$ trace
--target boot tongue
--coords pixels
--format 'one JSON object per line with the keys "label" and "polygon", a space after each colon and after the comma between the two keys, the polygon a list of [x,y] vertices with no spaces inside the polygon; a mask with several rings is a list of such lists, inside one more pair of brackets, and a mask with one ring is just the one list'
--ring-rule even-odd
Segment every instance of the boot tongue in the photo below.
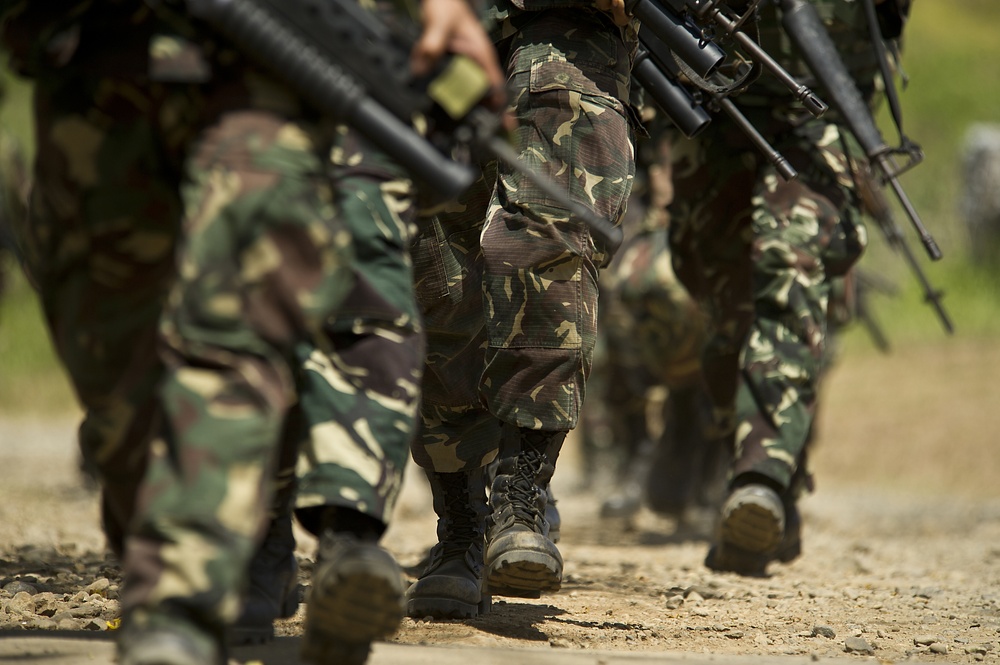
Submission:
{"label": "boot tongue", "polygon": [[446,537],[442,540],[443,548],[442,554],[445,559],[464,554],[470,546],[481,540],[483,528],[478,515],[470,509],[471,498],[469,493],[462,488],[449,486],[444,487],[444,498],[448,520]]}

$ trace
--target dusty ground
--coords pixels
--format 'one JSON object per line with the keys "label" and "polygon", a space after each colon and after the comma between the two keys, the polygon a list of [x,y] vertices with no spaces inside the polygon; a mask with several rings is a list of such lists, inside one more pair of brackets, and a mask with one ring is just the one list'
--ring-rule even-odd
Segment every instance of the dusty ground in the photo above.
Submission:
{"label": "dusty ground", "polygon": [[[994,439],[1000,427],[996,380],[1000,363],[1000,345],[955,339],[927,348],[844,358],[829,381],[815,466],[819,490],[803,501],[805,552],[797,562],[772,568],[769,578],[753,579],[710,572],[701,565],[708,543],[680,534],[673,522],[646,512],[629,524],[602,522],[598,517],[599,494],[581,490],[572,454],[562,460],[555,484],[563,517],[562,551],[567,564],[562,592],[535,601],[498,599],[489,615],[466,622],[405,621],[394,642],[418,644],[680,652],[718,654],[795,655],[881,661],[1000,662],[1000,448]],[[28,420],[0,412],[0,619],[0,628],[104,630],[116,614],[117,568],[102,553],[93,494],[81,485],[75,468],[72,419]],[[414,565],[433,541],[433,519],[424,485],[413,476],[385,542],[405,567]],[[298,634],[302,613],[278,627],[281,634]],[[307,570],[313,543],[304,537],[299,546]]]}

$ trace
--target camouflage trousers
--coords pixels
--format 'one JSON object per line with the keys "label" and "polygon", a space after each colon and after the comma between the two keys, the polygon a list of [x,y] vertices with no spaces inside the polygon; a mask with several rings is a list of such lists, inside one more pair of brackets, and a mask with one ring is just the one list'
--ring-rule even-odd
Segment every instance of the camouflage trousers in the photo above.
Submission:
{"label": "camouflage trousers", "polygon": [[[424,312],[428,338],[421,430],[413,447],[413,457],[420,466],[444,473],[485,466],[496,456],[504,424],[551,431],[571,430],[578,420],[595,344],[599,269],[608,259],[606,250],[596,246],[587,229],[524,177],[503,165],[491,164],[470,191],[440,212],[422,232],[415,254],[417,293]],[[632,132],[627,106],[630,57],[619,31],[596,11],[573,9],[521,14],[531,20],[516,27],[505,26],[502,48],[518,127],[513,138],[514,146],[528,167],[549,177],[600,216],[617,223],[624,212],[633,175]]]}
{"label": "camouflage trousers", "polygon": [[[426,343],[414,292],[414,274],[409,250],[416,233],[416,207],[410,180],[401,168],[353,132],[342,132],[333,151],[333,184],[338,213],[352,237],[354,285],[343,302],[323,326],[329,345],[323,349],[308,345],[300,346],[301,374],[299,447],[294,474],[297,478],[296,507],[337,506],[351,508],[388,524],[395,506],[416,428]],[[282,477],[292,476],[290,466]]]}
{"label": "camouflage trousers", "polygon": [[[35,116],[38,140],[30,220],[23,238],[26,266],[38,288],[53,340],[85,412],[78,438],[85,457],[100,474],[105,529],[112,547],[122,556],[129,581],[122,608],[137,622],[169,607],[213,627],[236,618],[249,560],[263,534],[281,460],[307,438],[298,472],[308,490],[302,500],[352,506],[383,520],[391,511],[415,421],[422,343],[410,286],[408,192],[395,173],[348,168],[329,173],[333,129],[308,120],[295,99],[281,86],[237,61],[202,85],[146,82],[144,72],[120,70],[144,60],[148,41],[131,30],[134,52],[118,49],[111,65],[92,51],[36,79]],[[355,166],[357,147],[345,138],[341,158]]]}
{"label": "camouflage trousers", "polygon": [[703,354],[703,371],[710,391],[725,426],[735,433],[734,476],[748,471],[765,475],[786,488],[801,464],[814,417],[828,339],[827,308],[832,278],[843,275],[862,253],[867,241],[840,132],[835,125],[811,119],[795,127],[762,110],[749,109],[747,115],[800,173],[794,182],[784,182],[730,121],[720,117],[696,140],[680,140],[674,144],[675,199],[671,206],[673,259],[677,273],[692,294],[706,303],[711,314],[711,335]]}

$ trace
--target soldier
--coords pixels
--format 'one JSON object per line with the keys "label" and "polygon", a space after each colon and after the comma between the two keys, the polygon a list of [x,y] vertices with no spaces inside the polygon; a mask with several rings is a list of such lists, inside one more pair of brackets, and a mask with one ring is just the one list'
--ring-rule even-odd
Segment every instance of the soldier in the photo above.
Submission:
{"label": "soldier", "polygon": [[[625,222],[626,240],[602,280],[600,324],[604,352],[595,367],[601,389],[589,401],[584,416],[589,427],[606,426],[611,439],[610,447],[620,454],[620,471],[610,494],[601,505],[602,517],[625,518],[636,515],[643,503],[657,513],[679,519],[679,527],[699,529],[700,513],[716,507],[720,474],[728,456],[714,430],[710,403],[701,380],[700,351],[707,333],[705,315],[679,282],[672,269],[668,240],[669,216],[666,208],[673,196],[671,168],[672,124],[648,105],[643,108],[648,136],[639,139],[636,160],[636,178]],[[651,409],[660,409],[651,420]]]}
{"label": "soldier", "polygon": [[[845,274],[860,256],[867,242],[842,121],[832,110],[820,120],[812,117],[773,80],[763,77],[739,98],[741,110],[798,171],[798,179],[785,183],[733,123],[720,116],[697,139],[675,143],[674,171],[677,194],[671,206],[672,224],[671,242],[677,274],[694,296],[707,302],[712,315],[712,336],[703,355],[703,369],[714,403],[728,411],[728,427],[735,439],[735,456],[730,469],[729,494],[722,507],[717,538],[706,559],[708,567],[751,575],[763,574],[769,561],[790,561],[801,552],[798,495],[812,485],[806,464],[806,446],[814,421],[819,380],[828,352],[828,304],[832,280]],[[878,66],[862,2],[810,0],[818,8],[860,88],[871,98],[877,86]],[[782,31],[777,3],[764,3],[760,25],[762,44],[792,74],[809,83],[811,76]],[[880,21],[886,38],[897,37],[910,4],[904,0],[878,0]]]}
{"label": "soldier", "polygon": [[[419,336],[407,297],[405,215],[385,214],[385,205],[408,200],[396,170],[374,155],[358,160],[358,140],[309,107],[289,88],[180,13],[132,0],[93,2],[62,0],[56,3],[3,2],[3,38],[17,70],[34,78],[37,143],[30,221],[22,238],[27,268],[39,290],[50,332],[86,414],[79,431],[81,449],[101,475],[103,524],[111,546],[122,559],[126,580],[118,648],[121,665],[217,665],[225,662],[224,630],[237,618],[251,557],[266,528],[266,509],[275,490],[275,469],[302,435],[300,424],[325,422],[326,437],[312,429],[313,471],[305,497],[324,497],[304,520],[321,538],[308,610],[303,657],[312,662],[362,663],[371,642],[394,631],[402,615],[402,579],[396,562],[376,544],[401,474],[399,437],[383,442],[378,410],[357,396],[372,386],[371,398],[400,397],[393,425],[413,412]],[[424,0],[425,32],[414,53],[414,68],[426,70],[446,48],[472,55],[502,85],[493,48],[465,0]],[[395,306],[398,350],[363,352]],[[391,241],[385,274],[357,267],[382,258],[368,254],[381,240]],[[342,167],[331,181],[328,161],[335,144],[345,163],[375,165],[374,171]],[[378,369],[371,352],[389,365],[372,383],[362,379],[366,367]],[[393,279],[404,286],[397,299],[383,297]],[[336,400],[315,387],[324,381],[339,392]]]}
{"label": "soldier", "polygon": [[[561,588],[562,559],[548,532],[546,492],[565,434],[577,424],[595,341],[598,270],[608,261],[608,251],[595,244],[585,226],[520,175],[497,163],[485,166],[484,176],[461,200],[444,208],[420,235],[415,253],[417,289],[429,338],[420,431],[412,450],[414,460],[428,472],[438,519],[437,540],[428,565],[408,592],[407,612],[410,616],[471,617],[488,605],[491,594],[532,597]],[[505,68],[517,127],[512,141],[523,159],[604,218],[616,224],[624,212],[633,174],[631,109],[628,104],[631,54],[637,36],[621,1],[498,0],[491,5],[496,24],[494,36]],[[487,505],[483,468],[498,459]]]}

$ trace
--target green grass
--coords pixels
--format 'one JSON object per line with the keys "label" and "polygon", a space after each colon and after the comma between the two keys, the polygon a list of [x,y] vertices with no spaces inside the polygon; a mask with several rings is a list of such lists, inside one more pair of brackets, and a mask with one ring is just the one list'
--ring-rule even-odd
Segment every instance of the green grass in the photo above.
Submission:
{"label": "green grass", "polygon": [[[945,292],[944,303],[956,326],[956,336],[988,340],[1000,338],[1000,272],[997,265],[975,265],[969,259],[969,242],[958,213],[961,178],[960,162],[965,134],[976,123],[1000,123],[1000,42],[995,31],[1000,22],[1000,3],[995,0],[956,0],[938,2],[918,1],[907,30],[903,64],[911,83],[901,95],[907,134],[924,147],[926,161],[900,178],[926,225],[937,240],[945,256],[941,262],[930,263],[905,217],[898,218],[913,250],[932,283]],[[22,279],[0,303],[0,413],[74,408],[64,377],[55,360],[31,290]],[[862,262],[864,269],[886,277],[898,286],[901,292],[894,297],[872,296],[871,304],[886,333],[895,347],[948,343],[948,339],[900,257],[892,254],[873,226],[870,250]],[[0,111],[0,121],[18,135],[31,151],[30,86],[5,74],[6,100]],[[847,354],[875,352],[864,329],[857,325],[845,333],[842,343]],[[888,142],[894,143],[895,131],[884,109],[879,121]]]}

